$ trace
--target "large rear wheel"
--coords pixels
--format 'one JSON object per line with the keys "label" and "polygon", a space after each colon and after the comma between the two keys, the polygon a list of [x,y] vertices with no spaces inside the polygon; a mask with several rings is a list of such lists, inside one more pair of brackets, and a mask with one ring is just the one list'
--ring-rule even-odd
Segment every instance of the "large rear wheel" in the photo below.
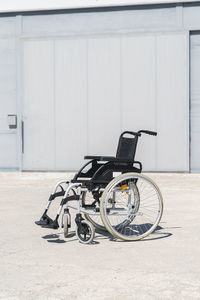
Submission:
{"label": "large rear wheel", "polygon": [[147,236],[155,230],[159,223],[162,216],[163,208],[163,201],[161,193],[157,186],[149,177],[136,173],[125,173],[113,179],[106,187],[103,193],[100,203],[100,212],[103,223],[108,231],[115,237],[124,240],[134,241],[135,240],[139,240]]}

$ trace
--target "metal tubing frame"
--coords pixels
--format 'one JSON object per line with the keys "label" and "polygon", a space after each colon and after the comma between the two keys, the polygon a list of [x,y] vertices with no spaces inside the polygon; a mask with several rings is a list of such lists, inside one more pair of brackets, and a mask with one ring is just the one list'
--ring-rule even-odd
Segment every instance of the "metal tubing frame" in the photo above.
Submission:
{"label": "metal tubing frame", "polygon": [[56,192],[58,187],[63,183],[69,184],[70,181],[66,180],[62,180],[58,182],[55,186],[52,192],[52,194],[56,194],[54,193]]}
{"label": "metal tubing frame", "polygon": [[[69,185],[69,181],[67,180],[62,180],[58,182],[55,186],[52,191],[51,196],[55,194],[57,190],[57,189],[62,183],[66,183],[67,187]],[[48,200],[47,205],[45,210],[46,214],[52,202],[52,200]]]}
{"label": "metal tubing frame", "polygon": [[[68,204],[67,203],[65,208],[71,208],[75,210],[78,210],[79,213],[84,213],[90,215],[100,215],[100,212],[93,212],[88,210],[84,208],[75,207],[75,206]],[[116,215],[114,214],[123,215],[127,215],[127,212],[130,210],[126,209],[121,209],[117,208],[119,209],[112,208],[112,210],[116,210],[117,211],[109,214],[112,215]],[[125,212],[120,212],[120,210],[122,210]]]}
{"label": "metal tubing frame", "polygon": [[[81,188],[79,191],[79,187],[80,189],[82,184],[80,183],[72,183],[70,184],[69,184],[62,199],[61,203],[58,210],[57,215],[58,217],[61,214],[63,206],[63,203],[62,205],[63,200],[67,199],[69,192],[72,188],[76,187],[78,188],[77,192],[78,192],[78,195],[80,195],[79,193],[81,193]],[[78,212],[80,209],[80,199],[78,201],[79,205]],[[67,203],[65,204],[65,208],[68,208]]]}

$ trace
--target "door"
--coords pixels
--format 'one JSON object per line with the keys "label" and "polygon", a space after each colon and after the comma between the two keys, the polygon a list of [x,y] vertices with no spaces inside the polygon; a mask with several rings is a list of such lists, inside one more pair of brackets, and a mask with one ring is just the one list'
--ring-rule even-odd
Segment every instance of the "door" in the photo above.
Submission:
{"label": "door", "polygon": [[144,170],[151,171],[189,171],[189,120],[188,77],[187,73],[188,59],[188,35],[184,32],[171,32],[146,35],[128,35],[122,38],[121,67],[122,125],[123,130],[133,128],[136,130],[143,129],[149,129],[158,132],[157,138],[143,135],[139,141],[136,158],[142,161]]}
{"label": "door", "polygon": [[55,120],[54,115],[54,78],[53,61],[54,54],[53,41],[47,40],[28,40],[23,43],[23,105],[22,120],[23,124],[22,128],[23,132],[22,134],[23,152],[23,170],[50,170],[55,168],[55,151],[54,128],[54,124]]}
{"label": "door", "polygon": [[190,48],[191,56],[190,54],[191,59],[190,64],[190,81],[191,85],[190,92],[190,103],[191,109],[190,108],[191,117],[190,115],[191,124],[190,128],[191,130],[190,135],[191,139],[190,150],[190,156],[191,172],[200,172],[200,32],[197,32],[190,35]]}
{"label": "door", "polygon": [[87,108],[86,101],[86,42],[83,40],[30,40],[23,41],[23,109],[22,118],[23,167],[24,170],[72,170],[79,168],[86,150],[86,143],[87,139],[86,132],[86,120],[87,116],[86,109]]}
{"label": "door", "polygon": [[87,154],[94,155],[115,155],[119,135],[124,130],[136,131],[142,129],[154,130],[158,132],[157,138],[143,135],[139,142],[136,156],[136,160],[141,160],[146,171],[188,171],[189,165],[188,115],[187,76],[188,57],[187,52],[188,41],[187,34],[183,32],[175,32],[171,33],[130,34],[89,37],[42,39],[28,39],[23,42],[23,110],[22,116],[24,128],[23,137],[23,170],[77,170],[83,162],[83,156]]}

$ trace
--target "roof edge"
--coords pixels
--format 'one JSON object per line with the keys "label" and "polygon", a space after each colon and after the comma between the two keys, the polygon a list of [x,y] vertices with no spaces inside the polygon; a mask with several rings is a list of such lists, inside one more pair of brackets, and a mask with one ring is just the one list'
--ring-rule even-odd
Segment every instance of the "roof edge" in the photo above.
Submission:
{"label": "roof edge", "polygon": [[30,3],[26,5],[19,5],[20,1],[15,1],[14,5],[8,1],[5,2],[8,4],[0,5],[0,13],[7,14],[5,13],[35,12],[63,10],[74,10],[89,9],[112,8],[116,7],[141,6],[158,5],[177,4],[192,3],[196,3],[200,2],[200,1],[190,0],[162,0],[164,1],[158,0],[124,0],[126,1],[118,0],[86,0],[82,1],[78,0],[60,0],[60,5],[58,0],[49,5],[47,0],[46,4],[48,5],[42,4],[45,1],[36,1],[31,6]]}

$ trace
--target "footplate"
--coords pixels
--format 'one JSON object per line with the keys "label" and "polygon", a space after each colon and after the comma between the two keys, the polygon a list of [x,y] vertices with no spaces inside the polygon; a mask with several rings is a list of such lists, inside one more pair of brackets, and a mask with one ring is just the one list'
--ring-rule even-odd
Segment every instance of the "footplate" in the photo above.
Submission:
{"label": "footplate", "polygon": [[44,228],[58,229],[59,227],[58,221],[56,220],[57,219],[53,220],[46,214],[43,214],[39,221],[35,221],[35,224],[40,226]]}

